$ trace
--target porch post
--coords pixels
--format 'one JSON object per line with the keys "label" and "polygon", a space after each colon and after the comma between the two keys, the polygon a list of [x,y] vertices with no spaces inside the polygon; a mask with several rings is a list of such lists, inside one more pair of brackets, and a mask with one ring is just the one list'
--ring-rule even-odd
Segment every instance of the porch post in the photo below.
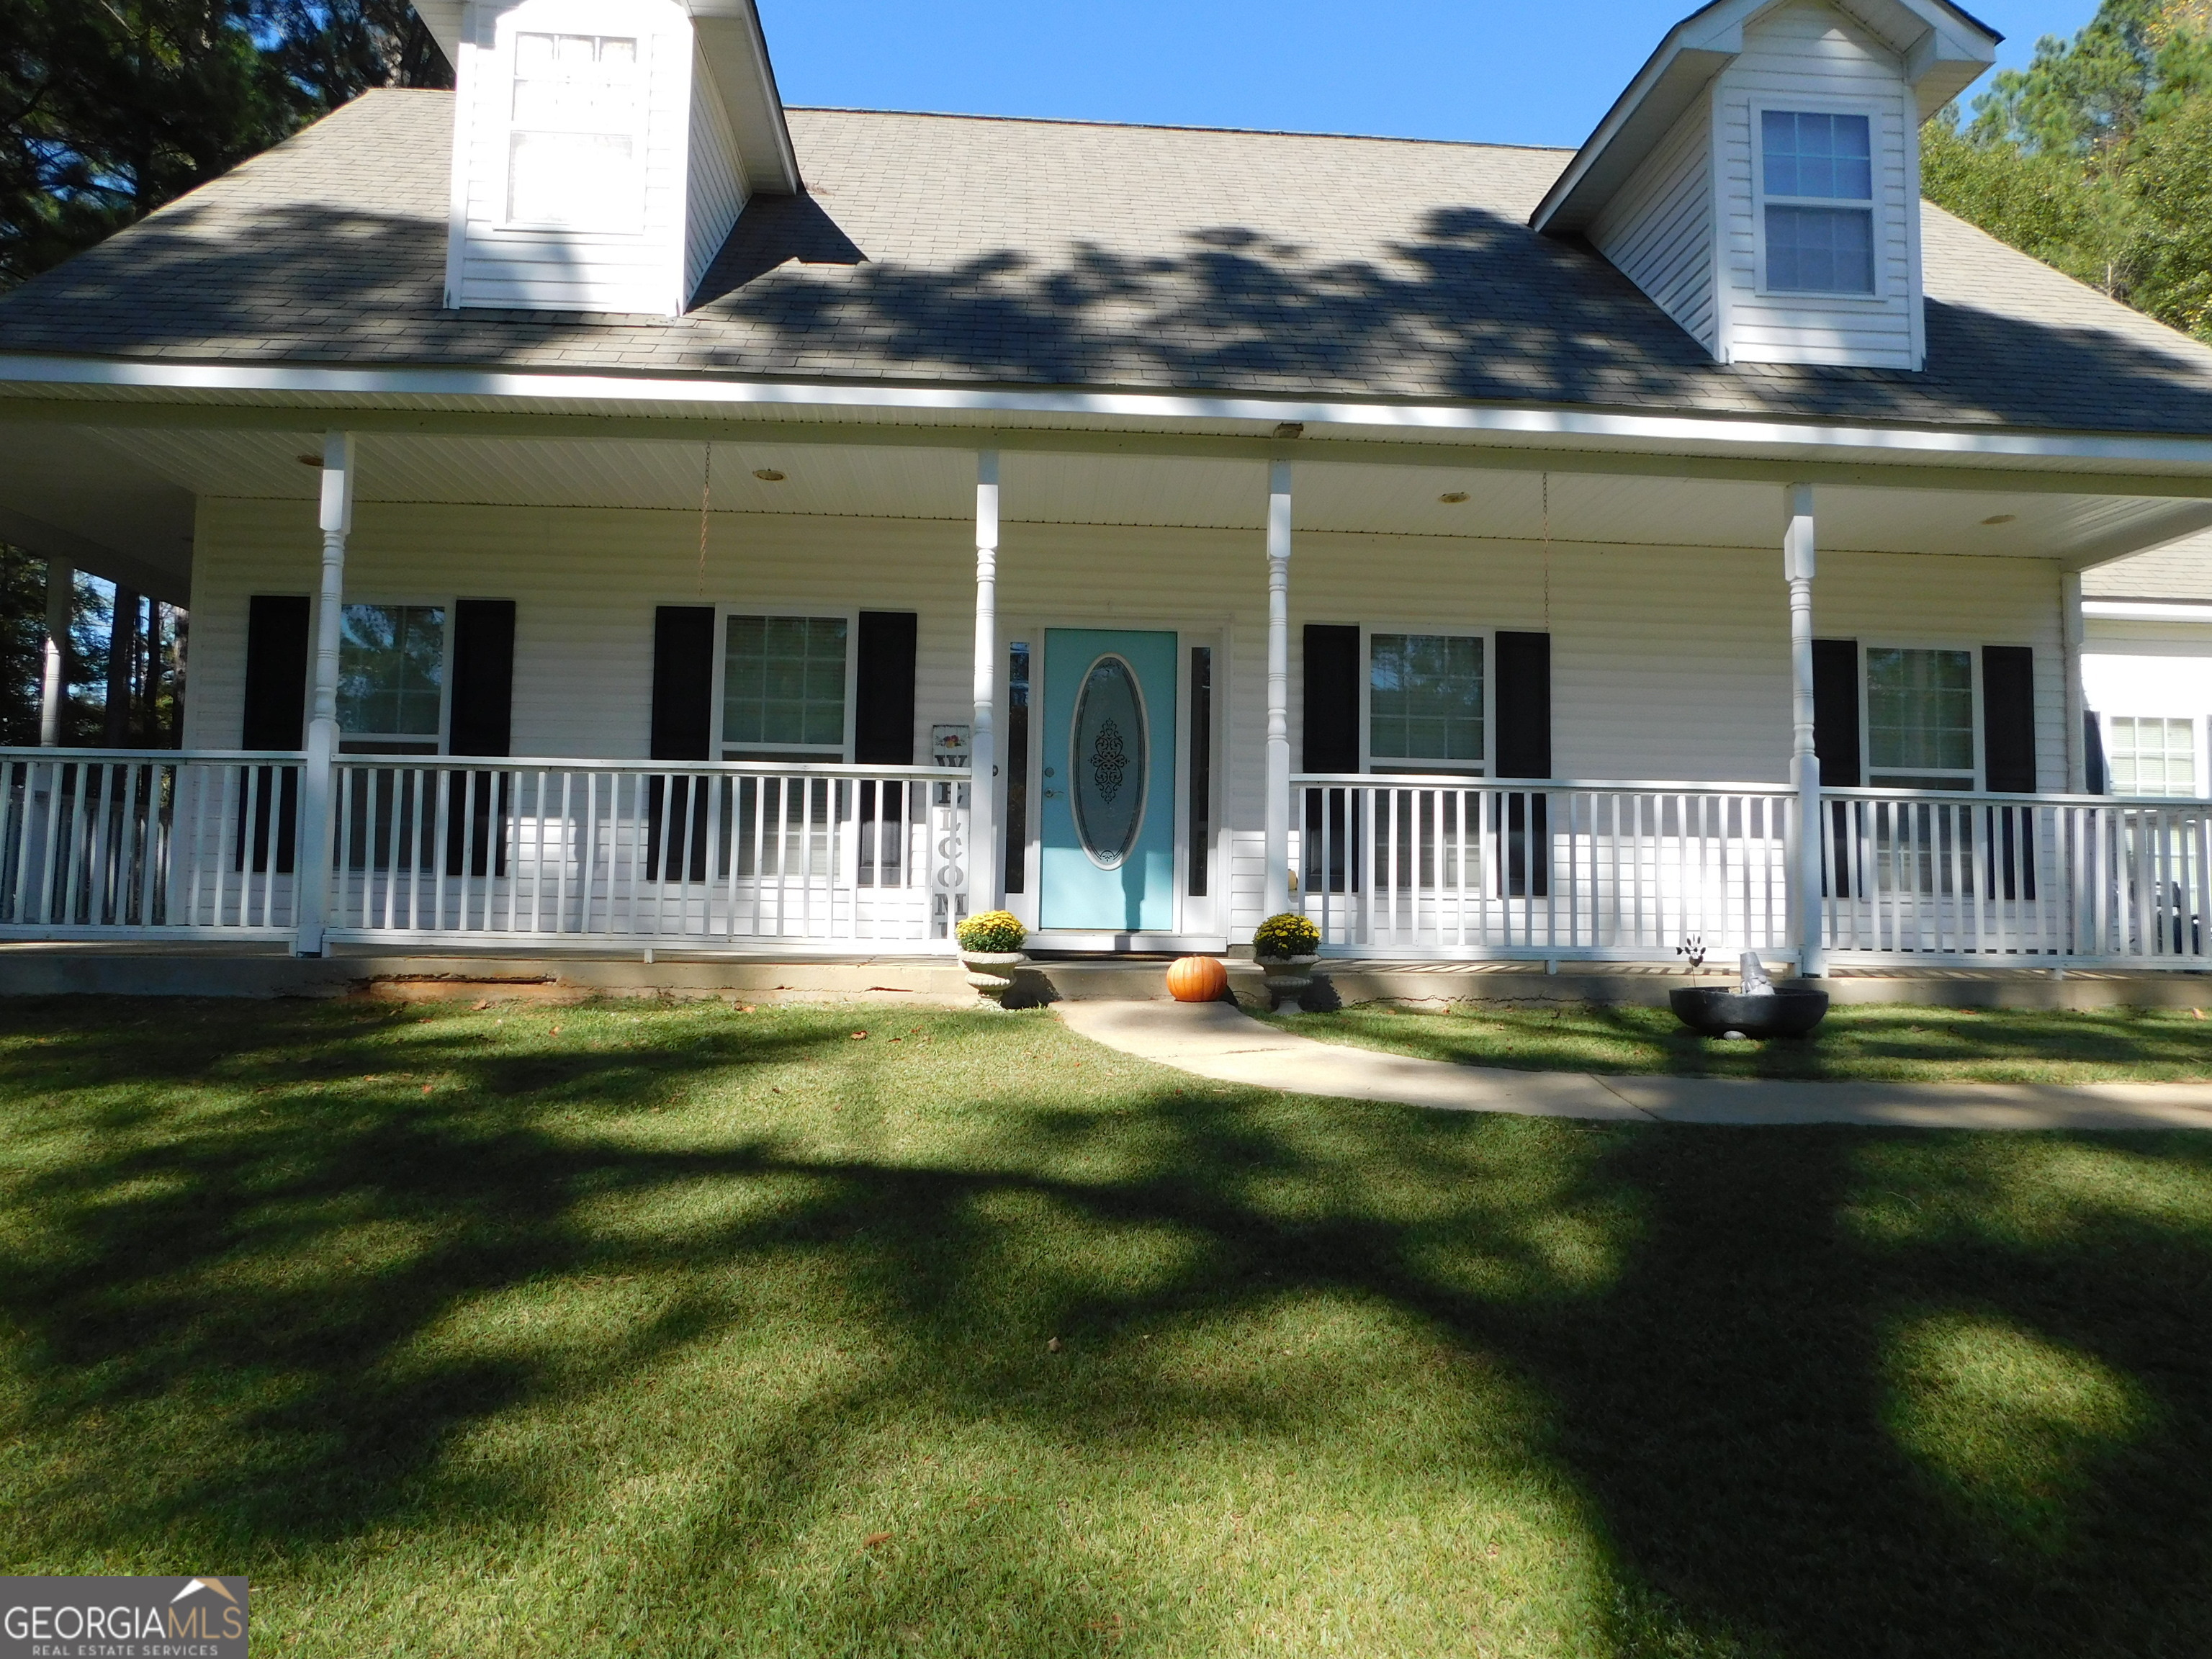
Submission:
{"label": "porch post", "polygon": [[971,914],[1002,908],[995,804],[998,795],[995,729],[998,653],[995,609],[996,565],[1000,528],[999,453],[994,449],[978,453],[975,507],[975,598],[973,702],[970,751],[971,785],[968,846],[969,891]]}
{"label": "porch post", "polygon": [[66,562],[51,558],[48,564],[46,623],[43,647],[40,741],[41,746],[58,746],[62,741],[67,696],[66,654],[74,606],[74,568]]}
{"label": "porch post", "polygon": [[1266,548],[1268,586],[1267,696],[1265,782],[1265,865],[1263,908],[1268,916],[1291,908],[1289,836],[1291,818],[1288,666],[1287,580],[1291,544],[1291,465],[1286,459],[1271,461]]}
{"label": "porch post", "polygon": [[2082,581],[2080,571],[2069,569],[2061,574],[2061,586],[2064,688],[2067,724],[2065,750],[2068,759],[2068,791],[2076,794],[2087,793],[2085,726],[2087,705],[2081,665],[2085,635],[2082,605]]}
{"label": "porch post", "polygon": [[315,611],[316,625],[310,720],[300,797],[301,839],[295,876],[295,953],[301,956],[323,956],[325,908],[330,878],[333,763],[338,743],[337,709],[345,549],[353,514],[356,448],[353,434],[332,431],[325,434],[319,514],[322,539],[321,581]]}
{"label": "porch post", "polygon": [[1809,977],[1825,975],[1820,933],[1824,907],[1820,763],[1816,750],[1812,587],[1815,572],[1815,526],[1813,486],[1800,483],[1789,487],[1784,549],[1785,575],[1790,589],[1793,713],[1792,779],[1799,800],[1796,886],[1801,974]]}

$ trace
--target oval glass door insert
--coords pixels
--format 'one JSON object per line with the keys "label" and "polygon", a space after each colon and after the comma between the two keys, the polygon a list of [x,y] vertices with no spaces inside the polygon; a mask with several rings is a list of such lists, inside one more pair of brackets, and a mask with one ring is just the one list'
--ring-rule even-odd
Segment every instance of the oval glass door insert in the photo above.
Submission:
{"label": "oval glass door insert", "polygon": [[1148,781],[1146,722],[1140,691],[1132,666],[1119,655],[1098,657],[1088,671],[1075,704],[1070,751],[1071,793],[1077,833],[1085,854],[1101,869],[1118,868],[1133,848],[1143,826]]}

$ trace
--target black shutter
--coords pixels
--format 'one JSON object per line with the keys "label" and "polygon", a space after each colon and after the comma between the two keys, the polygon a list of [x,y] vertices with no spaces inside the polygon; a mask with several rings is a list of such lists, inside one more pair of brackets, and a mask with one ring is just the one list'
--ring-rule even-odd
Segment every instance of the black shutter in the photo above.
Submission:
{"label": "black shutter", "polygon": [[1552,775],[1550,638],[1547,633],[1500,631],[1495,635],[1496,775],[1504,778],[1547,778]]}
{"label": "black shutter", "polygon": [[[307,717],[311,603],[305,595],[252,595],[249,601],[241,747],[249,750],[293,750],[304,747]],[[234,852],[237,868],[266,872],[273,855],[278,872],[293,871],[297,833],[299,774],[295,770],[260,767],[246,769],[241,781],[246,800]]]}
{"label": "black shutter", "polygon": [[505,757],[511,752],[512,691],[516,605],[513,600],[461,599],[456,605],[448,751],[456,756]]}
{"label": "black shutter", "polygon": [[[712,607],[660,606],[656,613],[650,742],[653,759],[698,761],[710,758],[712,725],[712,661],[714,641],[714,612]],[[667,781],[655,776],[648,783],[647,880],[661,880],[664,854],[669,878],[705,879],[707,790],[692,791],[689,778],[675,779],[673,802],[666,799]]]}
{"label": "black shutter", "polygon": [[1855,640],[1815,640],[1812,645],[1814,713],[1814,746],[1820,762],[1821,783],[1826,787],[1860,787],[1863,763],[1861,726],[1858,646]]}
{"label": "black shutter", "polygon": [[901,766],[913,764],[918,616],[911,612],[862,611],[858,621],[854,761],[859,763]]}
{"label": "black shutter", "polygon": [[1357,625],[1307,624],[1304,630],[1304,722],[1303,769],[1308,773],[1348,774],[1359,770],[1360,629]]}
{"label": "black shutter", "polygon": [[712,726],[711,704],[714,612],[711,607],[660,606],[656,612],[649,755],[655,759],[702,760],[709,758]]}
{"label": "black shutter", "polygon": [[[1496,775],[1501,778],[1547,779],[1552,774],[1550,641],[1548,633],[1498,631],[1494,636]],[[1541,794],[1513,793],[1503,799],[1506,819],[1502,843],[1505,890],[1511,896],[1543,896],[1548,892],[1548,799]]]}
{"label": "black shutter", "polygon": [[1982,651],[1984,775],[1986,788],[1994,793],[2032,793],[2037,790],[2033,656],[2032,647],[2014,646],[1985,646]]}
{"label": "black shutter", "polygon": [[2088,793],[2100,795],[2108,793],[2108,776],[2102,738],[2100,715],[2094,710],[2085,710],[2082,716],[2085,769],[2085,787]]}
{"label": "black shutter", "polygon": [[252,595],[249,602],[241,747],[251,750],[294,750],[304,747],[310,638],[310,599],[305,595]]}

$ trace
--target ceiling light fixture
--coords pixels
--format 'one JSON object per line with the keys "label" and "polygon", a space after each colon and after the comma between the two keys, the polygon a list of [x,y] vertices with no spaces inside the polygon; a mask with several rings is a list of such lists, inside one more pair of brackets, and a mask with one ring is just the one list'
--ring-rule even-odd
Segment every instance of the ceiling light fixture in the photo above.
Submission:
{"label": "ceiling light fixture", "polygon": [[1464,503],[1469,500],[1469,493],[1465,491],[1449,491],[1440,495],[1437,499],[1441,503],[1455,505]]}
{"label": "ceiling light fixture", "polygon": [[323,458],[319,454],[302,453],[295,457],[295,460],[302,465],[319,468],[322,467],[324,464]]}
{"label": "ceiling light fixture", "polygon": [[756,478],[767,483],[780,483],[785,481],[787,475],[782,471],[771,468],[756,469],[753,475]]}
{"label": "ceiling light fixture", "polygon": [[1981,520],[1982,525],[1988,526],[1996,526],[2013,522],[2018,518],[2016,514],[2008,513],[1991,515]]}
{"label": "ceiling light fixture", "polygon": [[1286,421],[1277,423],[1273,430],[1273,436],[1280,441],[1301,438],[1304,431],[1304,423],[1301,422]]}

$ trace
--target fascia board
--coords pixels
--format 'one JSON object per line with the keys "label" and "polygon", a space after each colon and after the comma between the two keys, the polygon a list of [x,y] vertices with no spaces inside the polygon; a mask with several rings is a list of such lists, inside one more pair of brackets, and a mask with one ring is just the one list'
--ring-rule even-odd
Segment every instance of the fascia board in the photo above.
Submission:
{"label": "fascia board", "polygon": [[803,185],[763,30],[751,0],[690,0],[689,8],[701,54],[730,122],[744,166],[748,193],[797,194]]}
{"label": "fascia board", "polygon": [[2179,622],[2212,627],[2212,602],[2084,599],[2081,607],[2085,618],[2092,620],[2156,622]]}
{"label": "fascia board", "polygon": [[[524,410],[535,401],[678,404],[701,412],[815,409],[1021,421],[1115,420],[1302,423],[1346,439],[1565,444],[1689,453],[1790,454],[1899,466],[1989,464],[2021,470],[2027,479],[2083,466],[2166,471],[2188,484],[2179,493],[2212,495],[2212,437],[1855,425],[1688,413],[1655,414],[1537,406],[1338,402],[1195,392],[1133,392],[659,377],[483,369],[203,364],[0,354],[0,416],[12,400],[47,386],[74,386],[121,391],[155,404],[173,392],[310,398],[445,397],[499,400]],[[301,404],[316,429],[343,423],[343,408]],[[87,409],[113,408],[118,400],[101,399]]]}

